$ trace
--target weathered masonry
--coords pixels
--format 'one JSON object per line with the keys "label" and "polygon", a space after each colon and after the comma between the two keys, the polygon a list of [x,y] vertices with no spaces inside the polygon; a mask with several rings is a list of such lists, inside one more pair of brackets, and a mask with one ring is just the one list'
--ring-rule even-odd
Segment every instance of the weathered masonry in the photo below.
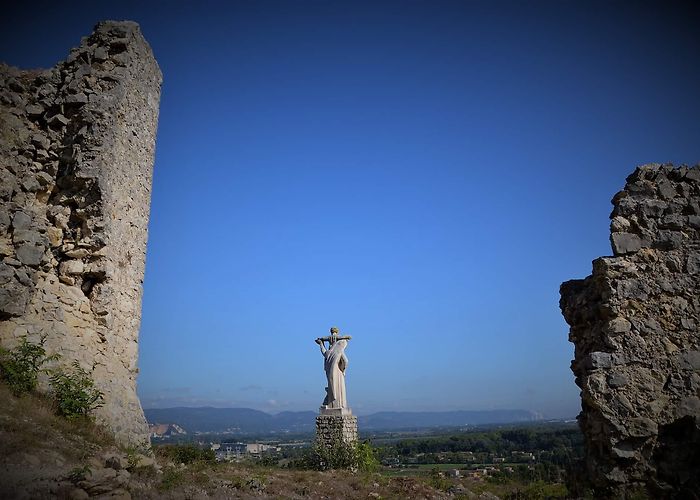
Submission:
{"label": "weathered masonry", "polygon": [[48,352],[61,354],[60,364],[68,364],[76,360],[89,371],[105,395],[105,405],[98,410],[98,418],[108,424],[122,442],[137,442],[147,438],[147,425],[135,390],[141,303],[154,151],[162,76],[151,50],[135,22],[101,22],[64,61],[48,71],[23,71],[0,64],[0,344],[12,348],[23,335],[36,342],[44,335]]}
{"label": "weathered masonry", "polygon": [[349,413],[333,415],[327,414],[322,414],[316,417],[316,438],[318,445],[331,448],[341,441],[349,444],[358,441],[358,434],[357,417]]}
{"label": "weathered masonry", "polygon": [[644,488],[655,498],[695,498],[700,489],[700,166],[674,168],[670,165],[651,164],[640,167],[628,177],[626,187],[613,198],[611,240],[614,256],[594,260],[592,275],[585,279],[566,282],[561,287],[561,309],[571,328],[569,338],[576,345],[572,368],[581,391],[583,409],[578,420],[585,435],[586,463],[572,483],[580,490],[593,488],[597,497],[624,498]]}

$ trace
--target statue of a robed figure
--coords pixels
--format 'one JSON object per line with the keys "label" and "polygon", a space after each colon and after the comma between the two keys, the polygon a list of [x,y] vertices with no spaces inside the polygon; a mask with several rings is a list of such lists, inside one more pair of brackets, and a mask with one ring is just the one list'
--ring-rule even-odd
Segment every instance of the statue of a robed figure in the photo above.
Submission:
{"label": "statue of a robed figure", "polygon": [[329,337],[316,338],[315,342],[319,345],[324,358],[324,367],[327,380],[326,395],[316,420],[316,444],[333,451],[338,443],[338,438],[347,443],[356,442],[358,438],[357,417],[353,415],[347,402],[345,380],[345,373],[347,369],[348,361],[345,351],[351,336],[340,336],[338,328],[332,326]]}
{"label": "statue of a robed figure", "polygon": [[[332,327],[330,330],[331,335],[327,337],[318,338],[314,341],[319,345],[324,358],[324,367],[327,379],[326,396],[320,408],[321,414],[352,414],[347,403],[345,381],[345,373],[348,364],[348,360],[345,354],[345,350],[351,337],[349,336],[340,336],[338,328]],[[325,346],[327,341],[328,347]]]}

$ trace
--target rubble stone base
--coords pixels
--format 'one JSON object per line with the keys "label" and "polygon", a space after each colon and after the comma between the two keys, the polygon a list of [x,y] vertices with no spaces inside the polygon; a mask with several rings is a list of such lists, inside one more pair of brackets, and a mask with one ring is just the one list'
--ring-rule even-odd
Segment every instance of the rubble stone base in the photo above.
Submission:
{"label": "rubble stone base", "polygon": [[349,443],[358,441],[357,417],[352,415],[319,415],[316,419],[316,439],[318,444],[322,446],[332,446],[335,441],[340,437],[344,442]]}

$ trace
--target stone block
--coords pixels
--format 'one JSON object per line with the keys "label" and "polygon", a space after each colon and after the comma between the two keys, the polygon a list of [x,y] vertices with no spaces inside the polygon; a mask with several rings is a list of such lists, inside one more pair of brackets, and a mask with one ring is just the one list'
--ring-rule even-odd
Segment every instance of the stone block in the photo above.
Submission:
{"label": "stone block", "polygon": [[622,255],[639,251],[642,247],[642,240],[638,235],[631,233],[613,233],[611,236],[611,242],[614,254],[616,255]]}

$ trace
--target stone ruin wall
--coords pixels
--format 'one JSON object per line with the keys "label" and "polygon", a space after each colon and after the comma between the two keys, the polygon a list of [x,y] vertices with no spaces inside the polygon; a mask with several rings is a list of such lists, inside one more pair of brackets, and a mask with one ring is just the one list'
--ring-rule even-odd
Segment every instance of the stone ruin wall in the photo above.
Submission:
{"label": "stone ruin wall", "polygon": [[611,240],[614,256],[595,259],[591,277],[562,283],[560,307],[570,328],[569,340],[575,344],[575,359],[571,362],[577,385],[581,388],[582,406],[579,422],[585,437],[586,461],[571,482],[574,488],[595,490],[596,497],[624,498],[645,487],[653,498],[696,498],[700,488],[700,165],[690,168],[653,164],[640,167],[628,177],[626,187],[614,197],[611,218]]}
{"label": "stone ruin wall", "polygon": [[105,396],[105,405],[97,411],[98,418],[109,425],[121,442],[136,443],[147,439],[148,429],[136,392],[137,356],[155,138],[162,76],[151,50],[135,22],[101,22],[65,60],[48,71],[22,71],[0,64],[0,345],[13,348],[23,335],[36,342],[45,335],[47,352],[60,354],[60,364],[67,365],[76,360],[90,373]]}

